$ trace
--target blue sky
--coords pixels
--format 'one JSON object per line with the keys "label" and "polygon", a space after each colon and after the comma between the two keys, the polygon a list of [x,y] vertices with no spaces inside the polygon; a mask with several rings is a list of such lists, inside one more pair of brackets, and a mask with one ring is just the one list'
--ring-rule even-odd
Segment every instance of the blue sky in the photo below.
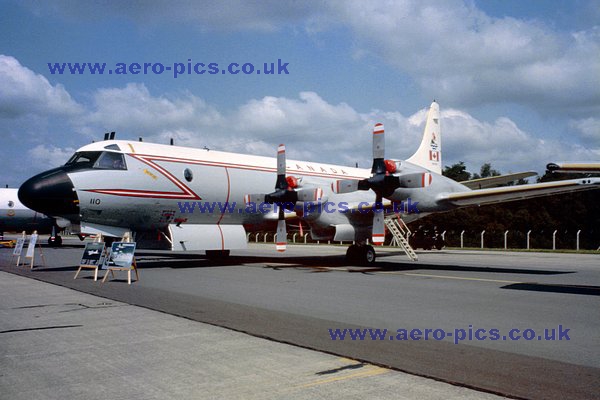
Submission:
{"label": "blue sky", "polygon": [[[117,131],[117,138],[164,142],[173,136],[177,144],[273,156],[278,143],[286,143],[289,157],[369,167],[372,124],[382,122],[386,125],[388,158],[408,158],[419,144],[426,107],[436,98],[442,111],[443,165],[463,160],[473,172],[485,161],[504,172],[534,169],[541,173],[550,160],[600,160],[600,4],[596,1],[335,1],[264,1],[254,4],[238,0],[218,1],[104,1],[101,6],[85,1],[0,1],[0,149],[4,161],[2,185],[16,187],[33,174],[64,163],[77,148],[103,136],[104,131]],[[184,75],[174,79],[170,73],[138,75],[51,75],[47,63],[63,62],[138,63],[150,62],[170,65],[190,59],[194,62],[240,63],[288,62],[289,75]]]}

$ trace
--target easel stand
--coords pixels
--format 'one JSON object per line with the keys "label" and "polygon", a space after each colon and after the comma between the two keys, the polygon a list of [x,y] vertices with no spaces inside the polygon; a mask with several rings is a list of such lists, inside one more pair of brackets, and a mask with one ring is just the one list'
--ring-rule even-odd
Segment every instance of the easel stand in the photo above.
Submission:
{"label": "easel stand", "polygon": [[103,278],[102,282],[103,284],[106,280],[110,272],[112,279],[114,279],[114,271],[127,271],[128,277],[128,285],[132,284],[131,283],[131,271],[134,270],[135,272],[136,277],[136,281],[139,281],[139,277],[135,259],[134,259],[132,263],[131,267],[109,267],[106,273]]}
{"label": "easel stand", "polygon": [[[35,256],[35,248],[37,244],[38,250],[43,263],[43,266],[46,267],[45,259],[41,245],[38,241],[38,235],[36,230],[30,237],[30,241],[28,245],[26,254],[24,258],[31,258],[30,266],[30,270],[33,270],[34,266]],[[20,255],[19,258],[20,260]]]}
{"label": "easel stand", "polygon": [[[98,277],[98,270],[107,254],[106,255],[107,251],[104,247],[102,251],[104,253],[99,257],[99,262],[95,264],[88,265],[80,264],[78,269],[73,279],[77,279],[78,276],[82,269],[93,269],[94,271],[94,281],[97,281]],[[97,243],[102,243],[103,239],[102,235],[97,235],[96,239],[93,241]]]}
{"label": "easel stand", "polygon": [[23,231],[20,238],[17,239],[17,242],[14,249],[12,254],[10,263],[12,264],[13,260],[15,256],[17,257],[17,261],[15,266],[18,267],[20,266],[20,263],[22,252],[26,238],[26,233],[27,232]]}
{"label": "easel stand", "polygon": [[[132,257],[132,261],[130,266],[124,267],[126,266],[109,266],[103,278],[102,283],[104,283],[108,277],[109,271],[114,280],[114,271],[127,271],[128,275],[128,285],[131,285],[131,271],[134,270],[136,277],[136,281],[139,281],[139,276],[137,268],[136,261],[134,257]],[[129,233],[127,233],[122,237],[122,242],[127,243],[131,243],[131,237]],[[135,249],[135,242],[134,247]],[[111,257],[110,256],[109,261]]]}

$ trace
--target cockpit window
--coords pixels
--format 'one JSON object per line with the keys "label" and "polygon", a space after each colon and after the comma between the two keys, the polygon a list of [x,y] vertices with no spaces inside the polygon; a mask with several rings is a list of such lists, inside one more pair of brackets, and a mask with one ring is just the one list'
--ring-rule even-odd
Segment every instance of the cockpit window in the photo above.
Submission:
{"label": "cockpit window", "polygon": [[101,152],[77,152],[69,159],[65,165],[68,166],[91,167],[101,154]]}
{"label": "cockpit window", "polygon": [[89,151],[87,152],[78,152],[73,155],[65,165],[66,166],[77,169],[84,168],[104,169],[121,170],[127,170],[123,154],[111,152],[95,152]]}
{"label": "cockpit window", "polygon": [[111,144],[106,146],[103,148],[110,150],[114,150],[121,151],[121,150],[117,144]]}
{"label": "cockpit window", "polygon": [[94,165],[93,168],[98,169],[107,169],[126,170],[126,166],[124,156],[123,154],[111,152],[103,152]]}

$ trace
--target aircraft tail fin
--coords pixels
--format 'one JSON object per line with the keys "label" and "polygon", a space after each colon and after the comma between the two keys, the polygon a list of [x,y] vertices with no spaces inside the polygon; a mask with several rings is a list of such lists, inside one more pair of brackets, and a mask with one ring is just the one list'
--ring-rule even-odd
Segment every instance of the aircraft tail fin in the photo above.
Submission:
{"label": "aircraft tail fin", "polygon": [[408,159],[405,161],[418,165],[438,174],[442,174],[441,145],[440,118],[439,106],[438,103],[434,101],[431,105],[428,114],[421,144],[415,153]]}

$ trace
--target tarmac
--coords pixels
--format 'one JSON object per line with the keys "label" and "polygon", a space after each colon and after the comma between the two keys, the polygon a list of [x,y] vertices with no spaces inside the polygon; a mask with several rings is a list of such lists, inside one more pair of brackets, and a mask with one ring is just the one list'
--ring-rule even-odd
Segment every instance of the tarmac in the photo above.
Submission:
{"label": "tarmac", "polygon": [[[336,246],[291,246],[286,255],[275,255],[271,246],[253,245],[217,265],[197,255],[144,251],[136,252],[141,280],[128,286],[124,274],[103,284],[93,281],[89,272],[77,280],[73,279],[83,249],[74,242],[61,249],[44,248],[45,267],[39,259],[34,270],[10,264],[10,249],[3,249],[0,278],[0,348],[4,362],[0,368],[0,398],[14,399],[141,398],[366,398],[495,398],[495,394],[518,398],[594,398],[600,385],[599,329],[600,272],[599,255],[459,251],[423,252],[415,264],[393,249],[381,250],[378,265],[372,268],[344,265],[344,248]],[[496,327],[504,332],[513,327],[539,329],[560,325],[570,329],[568,341],[464,341],[455,345],[452,339],[423,341],[332,340],[328,329],[373,328],[441,328],[446,330]]]}

